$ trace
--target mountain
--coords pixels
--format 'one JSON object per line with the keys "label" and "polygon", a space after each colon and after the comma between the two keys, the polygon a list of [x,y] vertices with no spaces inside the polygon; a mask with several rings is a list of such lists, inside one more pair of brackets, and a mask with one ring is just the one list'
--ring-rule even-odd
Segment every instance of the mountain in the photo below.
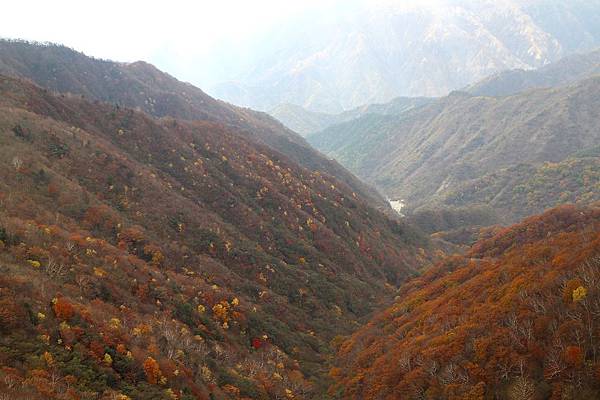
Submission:
{"label": "mountain", "polygon": [[567,57],[543,67],[533,70],[508,70],[494,75],[467,87],[464,90],[472,94],[480,96],[506,96],[515,94],[529,89],[550,87],[565,86],[595,75],[600,75],[600,49],[589,53],[578,54]]}
{"label": "mountain", "polygon": [[597,355],[600,350],[596,337],[600,324],[597,315],[600,311],[600,209],[598,205],[587,208],[562,206],[511,227],[500,229],[477,242],[465,255],[450,257],[399,289],[395,304],[378,315],[346,340],[338,340],[337,366],[329,373],[337,382],[329,391],[334,397],[346,399],[509,399],[598,399],[600,394],[597,378],[599,362]]}
{"label": "mountain", "polygon": [[594,148],[600,140],[600,132],[597,125],[597,111],[600,107],[600,77],[593,77],[567,87],[532,90],[509,97],[488,97],[474,96],[464,92],[457,92],[412,112],[394,116],[369,115],[348,123],[337,125],[309,137],[311,143],[327,155],[335,158],[360,177],[376,185],[387,196],[406,200],[409,206],[418,207],[444,197],[468,182],[519,164],[531,164],[533,169],[545,162],[558,163],[581,150]]}
{"label": "mountain", "polygon": [[92,100],[97,100],[140,110],[157,117],[169,116],[186,120],[205,120],[225,124],[241,135],[269,146],[309,169],[330,174],[345,182],[383,209],[386,205],[379,195],[354,177],[334,161],[326,159],[308,145],[304,139],[264,113],[234,106],[214,99],[193,85],[182,82],[144,62],[137,62],[128,64],[92,58],[61,45],[32,43],[22,41],[0,40],[0,73],[6,75],[30,80],[51,91],[80,95]]}
{"label": "mountain", "polygon": [[19,399],[82,398],[182,399],[314,397],[322,388],[331,338],[354,330],[359,320],[386,302],[392,287],[418,272],[430,256],[428,240],[404,222],[390,220],[344,183],[328,175],[305,168],[284,155],[239,133],[227,122],[155,118],[129,108],[66,94],[54,94],[27,81],[1,76],[0,81],[0,374],[0,392]]}
{"label": "mountain", "polygon": [[433,102],[434,98],[418,97],[410,98],[398,97],[387,103],[374,104],[370,104],[337,114],[328,114],[308,111],[300,106],[289,104],[280,105],[269,111],[269,114],[281,122],[287,127],[305,137],[309,136],[314,133],[324,130],[331,126],[357,119],[367,114],[392,115],[400,114]]}
{"label": "mountain", "polygon": [[332,125],[342,122],[338,114],[331,114],[309,111],[300,106],[289,104],[281,104],[267,112],[287,127],[305,137],[311,133],[320,131]]}
{"label": "mountain", "polygon": [[365,104],[386,102],[396,97],[442,96],[501,71],[520,68],[525,70],[539,67],[572,53],[588,51],[600,46],[600,2],[596,0],[578,0],[566,2],[557,0],[528,0],[480,1],[462,0],[404,1],[381,0],[346,2],[332,11],[325,8],[297,17],[292,21],[282,21],[281,28],[269,32],[258,40],[256,46],[247,45],[243,52],[257,55],[246,62],[240,61],[238,75],[211,88],[211,94],[233,103],[267,111],[283,104],[295,104],[313,112],[339,113]]}
{"label": "mountain", "polygon": [[439,205],[450,208],[483,205],[491,208],[506,221],[517,221],[527,216],[536,214],[561,204],[570,203],[588,204],[600,201],[600,147],[568,158],[563,161],[556,163],[549,162],[536,166],[528,164],[520,164],[494,172],[457,187],[442,198]]}

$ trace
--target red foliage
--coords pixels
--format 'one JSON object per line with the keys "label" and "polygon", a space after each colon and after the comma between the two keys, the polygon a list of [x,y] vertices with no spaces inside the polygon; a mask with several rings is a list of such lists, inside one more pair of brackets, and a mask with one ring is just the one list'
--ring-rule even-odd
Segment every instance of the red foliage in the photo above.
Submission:
{"label": "red foliage", "polygon": [[253,338],[251,342],[251,346],[255,349],[257,350],[261,348],[264,344],[262,340],[259,338]]}
{"label": "red foliage", "polygon": [[575,367],[579,367],[583,364],[584,360],[584,355],[582,349],[578,346],[568,346],[566,349],[564,354],[565,360],[570,366]]}
{"label": "red foliage", "polygon": [[58,297],[53,303],[53,310],[57,318],[60,320],[66,321],[72,318],[75,312],[73,305],[66,299],[62,297]]}

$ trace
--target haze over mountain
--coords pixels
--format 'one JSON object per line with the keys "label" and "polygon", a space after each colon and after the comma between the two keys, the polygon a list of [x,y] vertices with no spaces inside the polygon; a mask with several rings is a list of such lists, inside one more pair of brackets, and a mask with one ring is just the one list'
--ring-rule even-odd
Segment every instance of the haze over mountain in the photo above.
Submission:
{"label": "haze over mountain", "polygon": [[211,93],[233,103],[267,111],[286,103],[302,106],[310,111],[337,113],[370,103],[386,102],[398,96],[441,96],[500,71],[517,68],[528,69],[539,67],[573,52],[589,50],[600,45],[600,2],[596,0],[556,1],[552,0],[504,1],[481,1],[449,0],[447,1],[410,2],[384,1],[351,3],[339,12],[307,15],[264,37],[253,59],[241,67],[238,76],[211,89]]}
{"label": "haze over mountain", "polygon": [[331,114],[308,111],[302,107],[289,104],[283,104],[269,111],[269,114],[280,121],[286,126],[305,137],[334,125],[357,119],[364,115],[370,114],[387,115],[401,114],[434,101],[434,98],[418,97],[398,97],[387,103],[365,105],[354,109],[337,114]]}
{"label": "haze over mountain", "polygon": [[472,94],[483,96],[504,96],[514,94],[528,89],[563,86],[595,75],[600,75],[600,49],[587,53],[569,56],[543,67],[533,70],[510,70],[501,72],[469,86],[463,89]]}
{"label": "haze over mountain", "polygon": [[[579,152],[593,149],[600,140],[600,131],[597,124],[600,105],[600,75],[596,75],[598,51],[562,61],[526,75],[530,80],[517,72],[517,84],[511,86],[509,78],[516,74],[504,73],[473,86],[479,90],[492,90],[483,88],[535,87],[540,82],[557,84],[556,88],[532,89],[510,96],[486,97],[457,92],[417,109],[395,115],[367,115],[311,135],[309,141],[326,154],[335,158],[363,179],[376,185],[387,196],[404,199],[415,207],[439,202],[461,206],[471,204],[504,204],[499,209],[505,218],[514,221],[530,212],[541,212],[546,207],[561,203],[557,198],[592,201],[596,196],[595,184],[597,165],[593,159],[596,155],[593,151],[587,155],[591,160],[580,160],[588,166],[581,171],[590,171],[592,181],[586,180],[587,190],[575,183],[576,174],[569,174],[570,183],[563,182],[565,190],[571,184],[571,191],[591,194],[583,196],[560,193],[552,202],[544,190],[536,195],[526,193],[532,188],[534,177],[544,162],[559,163]],[[514,190],[526,189],[524,193],[531,203],[526,206]],[[545,189],[559,188],[558,181],[549,180]],[[589,77],[566,87],[575,77],[584,78]],[[508,182],[499,176],[512,177]],[[519,168],[520,174],[513,174]]]}
{"label": "haze over mountain", "polygon": [[[349,0],[170,2],[39,3],[25,0],[6,3],[0,33],[40,40],[65,40],[85,53],[57,44],[0,39],[0,400],[598,400],[600,394],[600,0]],[[230,101],[253,105],[263,112],[219,100],[185,81],[210,75],[234,79],[218,87]],[[103,61],[85,54],[113,54],[129,62]]]}

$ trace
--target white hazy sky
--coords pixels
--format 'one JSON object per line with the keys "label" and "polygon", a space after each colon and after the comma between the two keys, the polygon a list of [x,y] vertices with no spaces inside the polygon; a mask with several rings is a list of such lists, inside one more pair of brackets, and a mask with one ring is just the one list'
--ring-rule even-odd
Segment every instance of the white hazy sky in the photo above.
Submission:
{"label": "white hazy sky", "polygon": [[57,0],[6,0],[2,6],[1,37],[53,42],[63,44],[95,57],[123,61],[146,60],[178,77],[202,84],[201,62],[223,46],[239,46],[242,41],[265,32],[275,24],[316,7],[325,8],[339,4],[342,0],[198,0],[194,1],[174,0],[161,1],[115,0],[89,1]]}
{"label": "white hazy sky", "polygon": [[2,18],[0,22],[0,37],[15,38],[63,44],[94,57],[126,62],[141,60],[147,61],[180,79],[191,82],[206,89],[219,82],[235,78],[244,64],[244,59],[251,57],[256,44],[263,44],[264,35],[280,26],[291,25],[300,30],[316,16],[326,16],[335,20],[344,11],[350,10],[356,5],[369,6],[392,3],[397,6],[418,6],[438,4],[449,0],[191,0],[103,0],[99,1],[79,0],[5,0],[2,5]]}

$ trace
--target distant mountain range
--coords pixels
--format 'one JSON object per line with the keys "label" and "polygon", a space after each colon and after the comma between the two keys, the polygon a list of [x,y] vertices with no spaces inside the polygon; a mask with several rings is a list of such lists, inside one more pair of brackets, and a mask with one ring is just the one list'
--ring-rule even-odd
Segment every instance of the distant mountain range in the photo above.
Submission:
{"label": "distant mountain range", "polygon": [[[516,201],[514,190],[525,190],[524,195],[536,185],[533,180],[549,171],[541,167],[545,162],[562,163],[557,168],[568,171],[567,165],[585,165],[595,171],[599,168],[596,162],[584,159],[598,156],[593,151],[579,161],[565,160],[583,150],[594,148],[600,141],[600,129],[597,122],[600,105],[600,69],[597,52],[569,58],[536,71],[524,73],[520,71],[503,73],[468,88],[471,92],[457,92],[413,110],[391,115],[369,114],[348,122],[332,126],[308,137],[310,143],[326,154],[335,158],[366,181],[374,184],[390,197],[404,199],[415,207],[438,202],[459,206],[477,203],[496,205],[503,204],[499,211],[512,220],[562,202],[597,198],[569,192],[572,184],[564,182],[566,193],[549,196],[544,192]],[[506,88],[506,93],[499,97],[480,96],[479,92],[498,92],[493,88]],[[555,175],[556,180],[543,190],[558,190],[560,179]],[[507,95],[514,90],[525,90],[517,94]],[[557,87],[537,88],[543,84]],[[597,192],[592,182],[591,193]],[[499,179],[491,185],[491,178]],[[510,181],[516,187],[507,187]],[[577,179],[573,173],[569,179]]]}
{"label": "distant mountain range", "polygon": [[267,111],[284,104],[297,105],[314,112],[339,113],[365,104],[386,102],[396,97],[441,96],[504,70],[516,68],[526,70],[542,66],[574,52],[590,50],[600,45],[600,0],[576,0],[572,1],[544,0],[467,1],[463,0],[408,2],[381,0],[360,5],[350,2],[345,13],[309,15],[268,35],[260,43],[260,51],[255,59],[241,65],[238,78],[211,88],[211,94],[233,103]]}
{"label": "distant mountain range", "polygon": [[464,89],[471,94],[482,96],[505,96],[514,94],[528,89],[563,86],[594,75],[600,75],[600,49],[589,53],[572,55],[543,67],[533,70],[508,70],[491,76]]}
{"label": "distant mountain range", "polygon": [[283,104],[269,111],[269,114],[294,131],[305,137],[334,125],[354,120],[368,114],[389,115],[394,115],[403,113],[434,101],[433,98],[420,97],[410,98],[399,97],[387,103],[365,105],[354,109],[337,114],[332,114],[313,112],[307,110],[301,107],[290,104]]}

